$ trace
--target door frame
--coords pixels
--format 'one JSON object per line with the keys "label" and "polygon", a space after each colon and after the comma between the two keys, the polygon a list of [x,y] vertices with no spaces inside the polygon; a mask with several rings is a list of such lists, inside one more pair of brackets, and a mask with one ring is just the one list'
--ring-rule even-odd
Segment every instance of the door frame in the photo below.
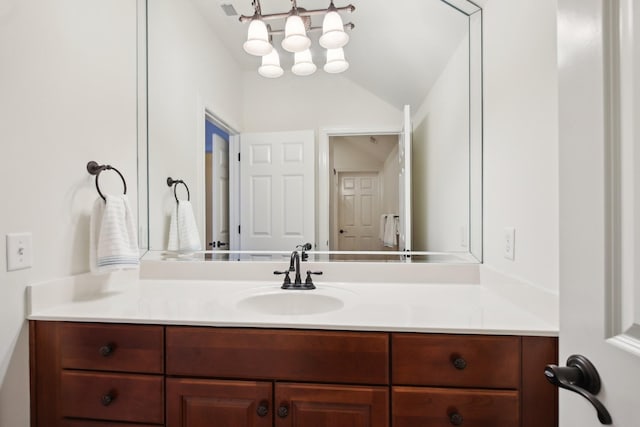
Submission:
{"label": "door frame", "polygon": [[331,238],[330,222],[331,212],[331,194],[330,187],[331,175],[329,153],[329,141],[331,137],[348,136],[389,135],[400,135],[402,131],[401,127],[396,127],[388,126],[386,127],[323,128],[319,129],[318,152],[318,180],[317,185],[318,193],[316,206],[318,206],[317,219],[317,245],[316,249],[320,251],[329,251],[330,247],[329,243]]}
{"label": "door frame", "polygon": [[[206,132],[205,123],[207,119],[229,134],[229,250],[238,250],[240,241],[238,232],[240,208],[240,191],[239,182],[240,174],[239,161],[233,161],[239,157],[239,131],[223,119],[201,101],[199,104],[196,120],[199,150],[197,156],[197,163],[196,167],[198,180],[195,193],[200,200],[206,201],[206,179],[205,175],[206,161],[205,151],[206,149]],[[206,226],[203,222],[206,221],[206,202],[200,203],[200,218],[203,218],[202,228],[198,231],[205,237]]]}
{"label": "door frame", "polygon": [[[209,157],[206,163],[206,167],[210,169],[210,175],[206,177],[205,188],[209,185],[209,190],[205,196],[206,204],[212,215],[206,218],[205,230],[206,240],[206,248],[209,248],[209,244],[213,243],[211,250],[220,251],[219,246],[214,245],[216,240],[220,242],[221,231],[220,226],[221,224],[219,214],[221,214],[219,207],[224,207],[224,202],[222,202],[219,185],[220,175],[221,169],[218,157],[218,145],[220,144],[226,154],[219,157],[226,157],[227,165],[226,178],[227,184],[226,210],[227,222],[226,220],[227,237],[222,240],[226,240],[226,246],[223,250],[229,250],[230,246],[230,220],[229,191],[232,184],[229,179],[230,155],[229,157],[230,141],[230,137],[227,133],[225,138],[217,132],[207,133],[207,137],[211,137],[211,153],[205,153],[205,157]],[[208,124],[211,123],[216,129],[221,130],[209,119],[207,119]],[[211,231],[211,238],[209,238],[209,231]],[[209,199],[207,203],[207,196]]]}

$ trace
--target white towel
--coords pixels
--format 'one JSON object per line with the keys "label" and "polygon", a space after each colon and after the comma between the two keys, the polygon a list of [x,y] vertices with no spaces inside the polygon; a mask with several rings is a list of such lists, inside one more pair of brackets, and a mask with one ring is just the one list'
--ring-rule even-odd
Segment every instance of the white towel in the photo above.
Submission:
{"label": "white towel", "polygon": [[379,232],[378,237],[380,241],[384,242],[384,236],[385,226],[387,214],[382,214],[380,217],[379,228]]}
{"label": "white towel", "polygon": [[181,200],[176,205],[171,214],[169,234],[169,240],[167,250],[183,252],[188,251],[198,251],[202,248],[193,210],[192,204],[188,201]]}
{"label": "white towel", "polygon": [[386,247],[393,247],[397,245],[397,231],[396,220],[395,215],[391,214],[387,214],[385,218],[384,230],[383,237],[383,245]]}
{"label": "white towel", "polygon": [[94,204],[90,224],[90,268],[93,273],[102,273],[122,269],[134,269],[139,267],[139,255],[138,242],[135,222],[126,195],[116,196],[107,195],[105,200],[98,198]]}

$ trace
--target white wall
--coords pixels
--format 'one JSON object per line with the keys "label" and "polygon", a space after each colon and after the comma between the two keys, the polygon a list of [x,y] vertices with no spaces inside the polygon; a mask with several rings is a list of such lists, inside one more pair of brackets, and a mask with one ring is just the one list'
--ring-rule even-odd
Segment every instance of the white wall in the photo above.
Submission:
{"label": "white wall", "polygon": [[284,76],[278,79],[270,80],[261,77],[255,72],[246,72],[244,80],[244,132],[262,132],[329,128],[334,129],[383,129],[391,127],[400,128],[402,119],[401,111],[351,81],[342,75],[330,75],[321,70],[309,77],[300,77],[293,75],[287,69]]}
{"label": "white wall", "polygon": [[154,0],[149,3],[149,144],[150,148],[149,171],[150,248],[154,250],[164,250],[168,241],[169,215],[176,202],[173,193],[166,183],[166,178],[183,179],[188,185],[201,236],[204,236],[204,108],[208,109],[229,125],[239,130],[242,126],[242,109],[243,87],[242,73],[228,51],[190,1]]}
{"label": "white wall", "polygon": [[340,137],[330,137],[330,170],[335,168],[338,172],[342,171],[357,172],[372,172],[382,170],[383,162],[378,159],[371,154],[367,153]]}
{"label": "white wall", "polygon": [[[558,246],[558,119],[556,45],[556,0],[487,0],[484,5],[484,226],[484,260],[487,265],[550,290],[558,290],[559,251]],[[515,261],[504,259],[504,227],[516,227]]]}
{"label": "white wall", "polygon": [[446,66],[424,101],[412,118],[413,126],[412,159],[412,217],[422,219],[413,221],[412,239],[413,249],[425,251],[467,251],[467,245],[462,245],[461,233],[468,227],[469,221],[469,42],[465,38],[455,50]]}
{"label": "white wall", "polygon": [[[28,329],[25,320],[25,284],[88,271],[89,216],[92,205],[97,196],[92,177],[85,170],[88,160],[115,165],[126,176],[132,208],[136,208],[136,0],[58,0],[54,1],[10,0],[0,4],[0,113],[2,206],[0,223],[0,427],[29,427]],[[11,232],[33,232],[33,269],[6,272],[5,235]],[[100,180],[105,190],[121,191],[119,181],[105,173]]]}

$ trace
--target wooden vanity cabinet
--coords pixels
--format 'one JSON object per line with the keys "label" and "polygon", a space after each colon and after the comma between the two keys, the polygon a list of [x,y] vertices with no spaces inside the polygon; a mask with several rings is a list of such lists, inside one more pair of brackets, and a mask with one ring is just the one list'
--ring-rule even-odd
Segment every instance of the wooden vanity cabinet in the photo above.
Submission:
{"label": "wooden vanity cabinet", "polygon": [[46,427],[104,427],[115,425],[122,427],[137,427],[164,424],[164,330],[162,326],[52,322],[30,322],[31,418],[31,426]]}
{"label": "wooden vanity cabinet", "polygon": [[392,426],[397,427],[446,427],[458,425],[477,427],[557,427],[557,389],[547,382],[542,373],[545,365],[557,361],[557,339],[540,337],[422,334],[392,334]]}
{"label": "wooden vanity cabinet", "polygon": [[209,426],[212,419],[225,421],[219,425],[237,426],[313,427],[387,427],[389,423],[389,339],[387,333],[366,333],[287,330],[267,330],[222,328],[166,327],[167,385],[167,427],[194,427]]}
{"label": "wooden vanity cabinet", "polygon": [[557,339],[544,337],[367,332],[134,325],[30,321],[31,381],[31,427],[201,427],[215,425],[257,427],[447,427],[454,425],[477,427],[557,427],[557,390],[545,380],[543,373],[545,364],[557,363]]}

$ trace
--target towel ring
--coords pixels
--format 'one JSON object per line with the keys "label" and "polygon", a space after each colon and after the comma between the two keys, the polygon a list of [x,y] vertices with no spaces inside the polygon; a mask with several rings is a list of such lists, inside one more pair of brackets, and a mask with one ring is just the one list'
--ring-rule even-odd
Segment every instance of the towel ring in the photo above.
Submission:
{"label": "towel ring", "polygon": [[174,186],[174,196],[177,203],[179,203],[179,200],[177,196],[177,186],[178,184],[182,184],[185,188],[187,192],[187,201],[190,201],[190,192],[188,187],[184,181],[182,180],[174,180],[170,177],[168,177],[167,180],[167,184],[169,187]]}
{"label": "towel ring", "polygon": [[96,175],[95,182],[97,191],[101,198],[106,202],[106,198],[101,191],[99,185],[99,177],[101,172],[105,170],[112,170],[116,172],[120,177],[123,183],[124,190],[123,194],[127,194],[127,186],[126,181],[120,171],[110,165],[100,165],[94,161],[89,161],[87,164],[87,171],[92,175]]}

